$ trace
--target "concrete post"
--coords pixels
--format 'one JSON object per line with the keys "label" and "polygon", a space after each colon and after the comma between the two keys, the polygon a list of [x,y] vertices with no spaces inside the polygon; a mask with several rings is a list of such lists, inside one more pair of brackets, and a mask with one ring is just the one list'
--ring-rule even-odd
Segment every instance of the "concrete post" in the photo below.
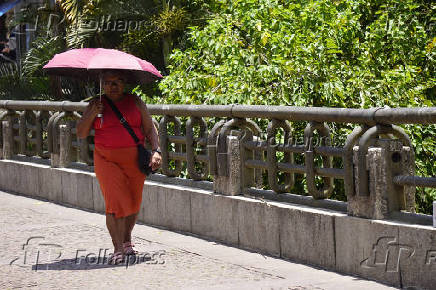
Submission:
{"label": "concrete post", "polygon": [[392,212],[403,210],[414,212],[415,200],[415,187],[406,187],[395,185],[392,179],[397,175],[414,175],[414,169],[415,167],[413,155],[409,147],[404,147],[400,141],[388,139],[378,139],[375,145],[376,147],[369,147],[366,159],[366,166],[365,170],[369,170],[369,196],[360,196],[359,191],[358,168],[357,164],[359,147],[354,147],[355,180],[355,188],[356,194],[352,196],[348,196],[348,212],[350,215],[374,219],[385,219],[389,217]]}
{"label": "concrete post", "polygon": [[436,201],[433,201],[433,227],[435,227],[436,229]]}
{"label": "concrete post", "polygon": [[[58,138],[54,138],[54,136],[53,135],[53,140],[51,145],[53,148],[52,152],[50,152],[50,156],[51,167],[56,168],[60,167],[60,152],[59,150],[55,150],[58,145],[56,139]],[[57,126],[53,126],[52,130],[58,130],[58,128]],[[60,144],[60,140],[59,142]],[[60,145],[59,143],[59,147]],[[50,151],[50,149],[48,150]],[[55,153],[56,152],[58,153]]]}
{"label": "concrete post", "polygon": [[26,155],[27,152],[26,147],[26,114],[27,113],[23,112],[19,114],[19,145],[18,150],[19,148],[19,154]]}
{"label": "concrete post", "polygon": [[11,158],[13,154],[13,142],[14,144],[13,135],[13,127],[10,117],[8,121],[3,121],[2,123],[3,143],[2,158],[5,159],[11,159]]}
{"label": "concrete post", "polygon": [[70,165],[71,161],[71,128],[67,125],[61,125],[59,126],[60,130],[60,146],[59,163],[59,167],[67,167]]}
{"label": "concrete post", "polygon": [[227,160],[229,176],[214,176],[214,192],[226,195],[236,195],[241,194],[242,190],[241,178],[242,172],[241,164],[240,147],[240,143],[237,136],[227,136]]}
{"label": "concrete post", "polygon": [[0,160],[3,159],[3,123],[0,118]]}
{"label": "concrete post", "polygon": [[89,165],[90,164],[89,149],[89,143],[87,139],[88,138],[80,139],[76,138],[79,143],[79,151],[80,161]]}
{"label": "concrete post", "polygon": [[60,160],[60,154],[58,153],[51,153],[50,156],[51,167],[56,168],[61,166],[59,164]]}
{"label": "concrete post", "polygon": [[[250,184],[250,186],[254,186],[257,188],[261,188],[263,184],[263,182],[262,169],[255,169],[254,172],[254,184]],[[251,154],[254,159],[263,161],[263,152],[259,151],[260,150],[255,150],[254,153]],[[259,145],[262,140],[257,136],[253,136],[253,141],[258,143]],[[247,177],[246,174],[245,177]]]}

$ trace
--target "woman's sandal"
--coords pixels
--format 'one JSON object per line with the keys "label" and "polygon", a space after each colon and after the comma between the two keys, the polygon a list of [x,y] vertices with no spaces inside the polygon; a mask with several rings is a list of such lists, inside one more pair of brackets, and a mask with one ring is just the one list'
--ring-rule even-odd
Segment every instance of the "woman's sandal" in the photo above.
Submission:
{"label": "woman's sandal", "polygon": [[111,255],[108,261],[109,266],[110,265],[117,265],[122,263],[124,259],[124,256],[122,252],[116,252]]}
{"label": "woman's sandal", "polygon": [[125,242],[124,244],[123,242],[123,246],[124,254],[127,255],[135,255],[139,252],[133,249],[134,245],[134,244],[130,242]]}

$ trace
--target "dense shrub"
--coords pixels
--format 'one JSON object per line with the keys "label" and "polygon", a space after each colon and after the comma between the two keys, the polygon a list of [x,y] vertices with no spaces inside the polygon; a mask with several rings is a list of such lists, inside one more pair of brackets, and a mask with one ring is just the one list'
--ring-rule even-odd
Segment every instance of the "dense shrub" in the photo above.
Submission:
{"label": "dense shrub", "polygon": [[[215,1],[215,15],[202,27],[191,27],[187,47],[183,50],[175,50],[170,58],[170,74],[159,84],[166,103],[215,104],[229,104],[284,105],[365,108],[380,106],[402,107],[409,106],[434,106],[436,93],[435,57],[436,53],[436,6],[429,1],[395,0],[382,1],[374,0],[309,0],[305,1],[255,0],[227,1]],[[417,156],[418,173],[425,176],[435,176],[436,169],[433,163],[436,147],[434,126],[405,126],[413,141]],[[436,197],[435,190],[417,190],[418,211],[430,212],[430,201]],[[334,134],[350,132],[352,127],[346,125],[335,128]],[[336,198],[344,198],[343,193],[336,193]]]}

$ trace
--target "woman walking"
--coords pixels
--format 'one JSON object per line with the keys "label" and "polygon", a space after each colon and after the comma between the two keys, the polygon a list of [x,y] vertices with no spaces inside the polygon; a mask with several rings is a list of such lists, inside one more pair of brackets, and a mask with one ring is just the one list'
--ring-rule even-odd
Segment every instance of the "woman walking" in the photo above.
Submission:
{"label": "woman walking", "polygon": [[[93,127],[95,131],[94,169],[104,197],[106,209],[106,224],[114,245],[114,253],[108,262],[117,264],[123,261],[125,255],[131,255],[136,253],[132,245],[131,233],[136,222],[142,199],[142,191],[146,177],[138,168],[138,151],[137,146],[129,132],[124,128],[116,114],[111,108],[107,99],[103,98],[101,102],[97,98],[91,101],[77,124],[77,137],[86,138]],[[119,110],[143,145],[147,139],[152,146],[152,154],[150,160],[150,165],[154,171],[161,165],[161,156],[159,146],[158,134],[145,104],[140,98],[124,93],[124,80],[121,74],[115,71],[108,71],[103,76],[103,88],[106,96]],[[103,118],[98,117],[101,113]]]}

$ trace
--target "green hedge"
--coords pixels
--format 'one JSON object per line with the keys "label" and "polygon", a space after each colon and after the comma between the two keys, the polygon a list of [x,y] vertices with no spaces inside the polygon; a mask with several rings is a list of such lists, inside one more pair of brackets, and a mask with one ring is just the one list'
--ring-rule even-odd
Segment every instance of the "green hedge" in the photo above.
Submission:
{"label": "green hedge", "polygon": [[[170,58],[170,74],[159,84],[165,103],[212,104],[229,104],[284,105],[365,108],[380,106],[403,107],[435,106],[436,90],[435,60],[436,52],[436,21],[435,17],[436,7],[431,1],[393,0],[384,1],[366,0],[319,0],[297,1],[257,0],[225,1],[214,1],[215,14],[203,27],[191,27],[185,49],[175,50]],[[417,157],[418,174],[425,176],[435,176],[436,126],[405,126],[414,143]],[[418,211],[427,213],[431,211],[430,203],[436,196],[434,190],[418,190],[417,197]],[[349,125],[334,128],[334,134],[346,134],[352,129]],[[339,186],[334,198],[344,199],[343,190]]]}

